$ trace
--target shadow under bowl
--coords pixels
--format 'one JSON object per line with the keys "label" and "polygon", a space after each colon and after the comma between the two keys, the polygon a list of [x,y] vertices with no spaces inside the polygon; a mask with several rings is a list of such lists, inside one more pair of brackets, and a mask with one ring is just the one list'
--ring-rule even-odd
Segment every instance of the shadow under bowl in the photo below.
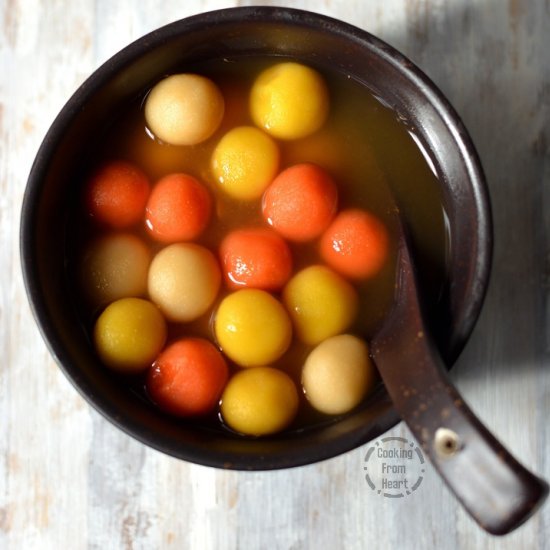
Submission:
{"label": "shadow under bowl", "polygon": [[67,291],[65,267],[65,231],[72,178],[90,140],[99,137],[122,103],[133,99],[164,76],[183,66],[229,56],[283,56],[348,74],[366,87],[404,118],[431,157],[439,179],[449,233],[449,268],[446,285],[446,305],[447,327],[437,341],[449,367],[457,357],[476,323],[488,284],[492,244],[489,199],[480,163],[473,145],[459,117],[436,87],[417,67],[391,47],[363,30],[324,16],[289,8],[249,7],[208,12],[167,25],[135,41],[101,66],[71,97],[53,123],[38,152],[29,176],[21,216],[21,258],[24,278],[33,313],[49,349],[68,378],[89,403],[115,425],[147,445],[184,460],[222,468],[257,470],[284,468],[306,464],[333,457],[370,441],[400,421],[383,387],[368,401],[370,405],[324,425],[258,439],[242,438],[222,430],[211,430],[170,419],[118,384],[112,375],[100,365]]}

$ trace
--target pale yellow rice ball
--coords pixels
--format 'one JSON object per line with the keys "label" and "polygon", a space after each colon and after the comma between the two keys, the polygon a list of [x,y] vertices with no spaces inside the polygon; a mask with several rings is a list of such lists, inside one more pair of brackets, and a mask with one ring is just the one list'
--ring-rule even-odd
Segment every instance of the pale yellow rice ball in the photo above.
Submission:
{"label": "pale yellow rice ball", "polygon": [[376,381],[376,370],[370,358],[367,344],[362,340],[350,334],[342,334],[327,339],[322,342],[310,352],[305,362],[302,373],[302,385],[307,398],[314,408],[326,414],[343,414],[357,406],[373,388]]}
{"label": "pale yellow rice ball", "polygon": [[137,297],[145,295],[147,288],[147,275],[150,262],[150,254],[147,246],[139,237],[125,233],[114,233],[99,238],[92,242],[86,250],[79,267],[80,277],[80,284],[86,297],[91,305],[96,306],[105,305],[115,300],[125,297]]}
{"label": "pale yellow rice ball", "polygon": [[207,248],[191,243],[175,243],[158,252],[151,263],[148,276],[148,289],[150,298],[156,303],[169,321],[186,322],[196,319],[206,313],[213,303],[218,293],[221,281],[220,269],[214,256]]}
{"label": "pale yellow rice ball", "polygon": [[168,77],[156,84],[147,96],[145,106],[145,115],[147,126],[157,138],[166,143],[174,145],[195,145],[208,139],[218,129],[224,114],[224,99],[222,93],[214,82],[207,78],[196,74],[177,74]]}

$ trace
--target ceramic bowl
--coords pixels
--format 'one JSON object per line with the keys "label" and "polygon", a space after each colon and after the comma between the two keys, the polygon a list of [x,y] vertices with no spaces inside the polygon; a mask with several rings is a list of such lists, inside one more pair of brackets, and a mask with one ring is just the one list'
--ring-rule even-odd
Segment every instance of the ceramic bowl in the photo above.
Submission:
{"label": "ceramic bowl", "polygon": [[478,156],[461,120],[440,91],[413,63],[387,44],[363,30],[327,17],[294,9],[267,7],[244,7],[204,13],[164,26],[129,45],[96,70],[67,102],[51,126],[37,154],[29,176],[21,216],[21,253],[23,274],[32,310],[48,347],[65,374],[85,399],[111,422],[145,444],[183,460],[223,468],[261,470],[297,466],[336,456],[376,438],[400,420],[383,388],[370,398],[368,405],[334,421],[310,428],[256,439],[238,437],[224,430],[207,429],[167,418],[121,384],[100,365],[67,291],[65,264],[66,219],[72,178],[89,142],[99,136],[122,103],[139,95],[163,76],[183,66],[215,58],[257,55],[288,57],[320,67],[343,72],[370,89],[405,122],[428,153],[439,180],[448,233],[448,263],[444,295],[438,317],[446,319],[437,332],[437,341],[449,367],[454,362],[472,331],[481,308],[488,282],[491,256],[491,221],[488,195]]}

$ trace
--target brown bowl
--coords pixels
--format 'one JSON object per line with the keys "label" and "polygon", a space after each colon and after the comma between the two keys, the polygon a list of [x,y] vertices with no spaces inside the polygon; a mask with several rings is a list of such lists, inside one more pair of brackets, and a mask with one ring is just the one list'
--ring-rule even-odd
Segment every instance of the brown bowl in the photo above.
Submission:
{"label": "brown bowl", "polygon": [[400,419],[383,387],[370,399],[367,406],[325,424],[259,439],[241,438],[224,430],[208,429],[172,419],[153,408],[138,395],[127,390],[100,365],[67,291],[65,264],[66,223],[71,186],[89,142],[100,135],[121,104],[136,97],[164,75],[184,66],[218,58],[257,55],[290,57],[315,66],[343,72],[365,86],[398,114],[429,154],[438,176],[448,229],[448,263],[443,295],[437,306],[437,318],[446,320],[435,329],[437,343],[448,366],[452,365],[470,335],[480,311],[488,283],[492,243],[489,199],[478,156],[461,120],[432,82],[412,63],[393,48],[364,31],[328,17],[288,8],[248,7],[208,12],[167,25],[132,43],[96,70],[69,100],[51,126],[39,150],[29,176],[21,217],[21,253],[23,273],[30,303],[43,336],[60,367],[85,399],[115,425],[149,446],[185,460],[216,467],[257,470],[283,468],[310,463],[338,455],[365,443],[394,426]]}

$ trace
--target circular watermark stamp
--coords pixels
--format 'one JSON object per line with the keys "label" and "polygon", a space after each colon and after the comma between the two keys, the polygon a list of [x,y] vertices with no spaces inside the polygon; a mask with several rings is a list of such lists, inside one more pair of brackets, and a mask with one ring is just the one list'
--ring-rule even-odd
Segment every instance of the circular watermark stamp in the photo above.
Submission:
{"label": "circular watermark stamp", "polygon": [[364,460],[365,479],[369,487],[379,495],[390,498],[400,498],[409,495],[418,489],[422,482],[425,472],[425,459],[420,449],[415,443],[402,437],[388,436],[376,441],[367,451]]}

